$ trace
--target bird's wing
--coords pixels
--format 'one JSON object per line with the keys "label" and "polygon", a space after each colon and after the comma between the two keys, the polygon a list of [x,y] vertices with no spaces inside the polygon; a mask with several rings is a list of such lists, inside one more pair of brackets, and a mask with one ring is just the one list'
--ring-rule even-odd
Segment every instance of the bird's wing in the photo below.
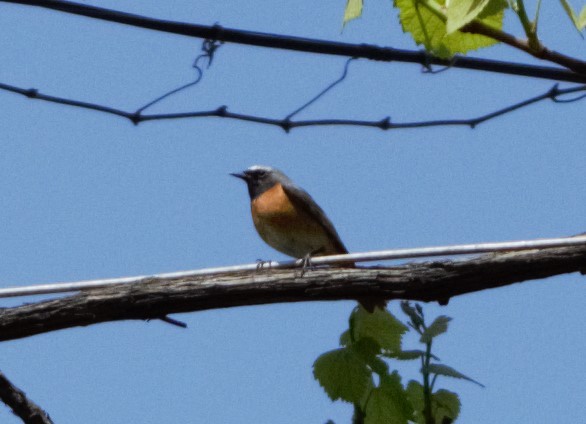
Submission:
{"label": "bird's wing", "polygon": [[340,254],[348,252],[333,225],[324,212],[308,193],[296,185],[290,184],[282,184],[284,191],[295,206],[306,213],[320,224],[326,232]]}

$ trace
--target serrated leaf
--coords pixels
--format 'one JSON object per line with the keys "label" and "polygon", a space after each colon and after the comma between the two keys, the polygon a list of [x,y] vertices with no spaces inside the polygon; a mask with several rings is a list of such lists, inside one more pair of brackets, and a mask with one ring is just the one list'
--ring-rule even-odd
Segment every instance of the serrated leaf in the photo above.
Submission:
{"label": "serrated leaf", "polygon": [[353,349],[342,348],[327,352],[319,356],[314,363],[313,368],[314,377],[324,389],[329,397],[333,400],[340,399],[352,403],[359,404],[373,387],[372,375],[367,365],[361,357]]}
{"label": "serrated leaf", "polygon": [[422,343],[428,343],[435,337],[446,332],[448,327],[448,324],[451,319],[450,317],[444,316],[443,315],[437,317],[432,323],[432,324],[428,326],[421,336],[420,341]]}
{"label": "serrated leaf", "polygon": [[473,379],[463,374],[451,367],[443,364],[430,364],[427,369],[430,374],[435,374],[459,379],[463,379],[469,381],[478,385],[482,387],[486,387],[484,385]]}
{"label": "serrated leaf", "polygon": [[425,424],[425,419],[423,415],[424,401],[423,386],[416,381],[412,380],[407,384],[406,393],[409,400],[414,410],[413,421],[417,424]]}
{"label": "serrated leaf", "polygon": [[348,22],[361,16],[363,7],[363,0],[347,0],[347,2],[344,14],[343,27]]}
{"label": "serrated leaf", "polygon": [[402,335],[407,331],[407,327],[398,320],[387,310],[383,310],[376,308],[374,312],[370,313],[363,308],[360,307],[353,312],[353,317],[351,317],[354,340],[359,340],[363,338],[370,338],[376,342],[383,349],[391,351],[400,350]]}
{"label": "serrated leaf", "polygon": [[[455,54],[462,53],[493,45],[497,43],[495,39],[476,34],[463,33],[458,31],[448,34],[445,20],[419,2],[411,0],[394,0],[394,4],[400,11],[399,15],[403,31],[410,33],[417,44],[422,45],[430,52],[438,57],[449,58]],[[503,24],[504,10],[507,6],[506,0],[491,0],[476,18],[485,24],[497,29],[501,29]],[[436,5],[439,10],[445,5],[445,0],[429,0],[431,4]]]}
{"label": "serrated leaf", "polygon": [[432,394],[432,410],[437,424],[443,423],[445,418],[449,418],[452,422],[456,420],[460,413],[461,403],[457,394],[446,390],[441,389]]}
{"label": "serrated leaf", "polygon": [[451,0],[448,4],[446,14],[447,18],[446,27],[447,34],[453,33],[453,32],[458,30],[479,16],[480,14],[488,4],[490,0]]}
{"label": "serrated leaf", "polygon": [[402,385],[399,373],[395,370],[392,374],[382,377],[380,383],[379,387],[393,398],[395,403],[402,413],[403,416],[411,420],[413,413],[413,408],[405,390]]}
{"label": "serrated leaf", "polygon": [[412,417],[412,407],[402,386],[396,370],[391,375],[381,378],[381,382],[380,386],[372,391],[366,406],[364,424],[386,424],[390,423],[397,424],[406,424]]}

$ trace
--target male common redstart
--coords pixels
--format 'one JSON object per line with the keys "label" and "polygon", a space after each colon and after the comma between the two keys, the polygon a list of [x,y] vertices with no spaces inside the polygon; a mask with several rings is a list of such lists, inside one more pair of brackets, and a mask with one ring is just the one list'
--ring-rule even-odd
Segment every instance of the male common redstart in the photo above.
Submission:
{"label": "male common redstart", "polygon": [[[308,193],[298,186],[279,170],[266,166],[255,165],[240,173],[233,173],[232,175],[246,181],[251,201],[251,210],[253,222],[260,237],[269,245],[275,249],[289,256],[296,258],[308,258],[312,256],[322,256],[348,253],[333,225],[324,212]],[[372,313],[375,306],[384,306],[385,302],[360,299],[361,304]],[[346,266],[355,266],[352,262]]]}

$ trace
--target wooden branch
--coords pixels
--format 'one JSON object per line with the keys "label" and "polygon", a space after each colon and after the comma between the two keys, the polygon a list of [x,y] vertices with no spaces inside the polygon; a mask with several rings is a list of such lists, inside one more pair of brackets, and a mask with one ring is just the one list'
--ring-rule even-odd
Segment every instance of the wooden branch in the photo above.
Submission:
{"label": "wooden branch", "polygon": [[144,320],[161,318],[168,314],[199,311],[229,307],[288,302],[338,300],[375,298],[420,300],[425,302],[436,301],[445,304],[451,297],[529,280],[544,278],[565,273],[586,272],[586,246],[568,247],[492,254],[461,261],[440,261],[421,263],[412,263],[390,268],[321,268],[307,271],[302,277],[298,270],[265,270],[176,279],[146,279],[136,283],[119,285],[89,291],[67,297],[9,308],[0,309],[0,341],[16,339],[56,330],[110,321],[134,319]]}
{"label": "wooden branch", "polygon": [[17,416],[26,424],[52,424],[53,422],[47,413],[32,401],[27,398],[26,394],[11,383],[1,371],[0,374],[0,399],[8,406],[12,409],[13,413]]}
{"label": "wooden branch", "polygon": [[528,41],[519,39],[512,35],[497,29],[491,27],[479,21],[473,21],[461,29],[462,32],[484,35],[525,52],[539,59],[556,63],[579,74],[586,75],[586,62],[549,49],[541,44],[536,48],[532,47]]}
{"label": "wooden branch", "polygon": [[447,60],[434,57],[423,51],[412,51],[365,44],[353,44],[241,30],[226,28],[219,25],[209,26],[157,19],[64,0],[0,0],[2,2],[41,7],[77,15],[163,32],[186,36],[255,46],[348,57],[364,58],[379,61],[417,63],[427,67],[435,65],[508,74],[570,82],[586,83],[586,75],[557,68],[457,56],[451,60]]}

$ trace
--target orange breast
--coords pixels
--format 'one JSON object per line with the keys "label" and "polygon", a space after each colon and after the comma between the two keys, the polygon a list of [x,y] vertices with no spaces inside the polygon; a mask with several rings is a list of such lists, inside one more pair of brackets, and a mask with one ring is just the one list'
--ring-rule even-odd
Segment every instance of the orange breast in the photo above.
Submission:
{"label": "orange breast", "polygon": [[254,225],[262,239],[273,248],[287,255],[297,258],[301,258],[309,254],[314,255],[321,255],[338,253],[323,227],[311,216],[302,210],[297,210],[279,183],[253,200],[251,206]]}

